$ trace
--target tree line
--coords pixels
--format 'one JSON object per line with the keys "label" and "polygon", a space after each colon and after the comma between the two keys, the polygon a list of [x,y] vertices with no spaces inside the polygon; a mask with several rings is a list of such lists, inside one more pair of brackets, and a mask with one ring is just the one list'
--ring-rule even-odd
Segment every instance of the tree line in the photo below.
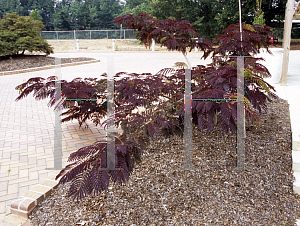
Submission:
{"label": "tree line", "polygon": [[[111,29],[119,28],[112,21],[113,18],[127,14],[150,13],[158,19],[188,20],[194,27],[197,32],[204,38],[213,38],[216,34],[220,34],[223,30],[231,24],[237,23],[239,19],[238,0],[136,0],[63,0],[59,1],[51,0],[0,0],[0,17],[2,18],[5,13],[17,12],[19,16],[27,16],[31,15],[42,21],[46,30],[88,30]],[[286,0],[264,0],[250,1],[242,0],[242,18],[245,23],[252,24],[254,20],[255,16],[263,14],[266,25],[273,27],[282,27],[282,22],[284,19]]]}

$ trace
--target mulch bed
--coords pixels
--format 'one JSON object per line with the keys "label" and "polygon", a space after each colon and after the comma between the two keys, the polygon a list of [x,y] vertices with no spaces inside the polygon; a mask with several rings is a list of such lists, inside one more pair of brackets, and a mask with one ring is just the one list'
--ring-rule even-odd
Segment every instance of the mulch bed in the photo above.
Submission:
{"label": "mulch bed", "polygon": [[201,131],[194,126],[193,131],[193,166],[201,171],[177,170],[184,167],[183,139],[180,135],[175,135],[168,138],[160,137],[151,140],[142,157],[142,163],[136,166],[127,185],[110,184],[107,190],[96,196],[90,195],[77,202],[66,196],[70,184],[61,185],[47,198],[34,209],[30,216],[33,226],[40,225],[66,226],[71,225],[204,225],[283,225],[295,225],[296,219],[300,219],[300,197],[293,192],[291,129],[288,104],[286,100],[279,99],[268,104],[268,113],[264,112],[260,116],[262,124],[258,128],[246,122],[245,157],[245,171],[237,171],[235,167],[236,148],[236,136],[232,134],[226,134],[216,127],[211,133],[205,130]]}
{"label": "mulch bed", "polygon": [[[51,65],[55,65],[55,57],[51,57],[43,55],[15,55],[10,58],[8,57],[0,57],[0,71],[11,71],[24,69],[31,68],[47,66]],[[86,61],[93,60],[96,60],[92,58],[87,58],[81,57],[79,58],[61,58],[61,64],[70,63]]]}

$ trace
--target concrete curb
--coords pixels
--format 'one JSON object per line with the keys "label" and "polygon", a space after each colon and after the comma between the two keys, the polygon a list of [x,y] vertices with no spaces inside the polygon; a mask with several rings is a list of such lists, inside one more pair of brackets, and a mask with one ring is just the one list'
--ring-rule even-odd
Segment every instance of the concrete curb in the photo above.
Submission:
{"label": "concrete curb", "polygon": [[11,214],[14,214],[22,217],[27,219],[29,216],[31,212],[35,207],[37,205],[42,202],[45,198],[49,196],[53,190],[54,189],[58,186],[58,181],[55,181],[53,177],[49,179],[47,179],[41,184],[39,184],[33,187],[28,193],[23,196],[23,198],[12,202],[11,207]]}
{"label": "concrete curb", "polygon": [[[17,74],[30,72],[43,70],[54,69],[55,67],[55,65],[50,65],[48,66],[38,67],[34,68],[22,69],[23,70],[8,71],[0,72],[0,76],[6,75]],[[96,63],[101,61],[99,60],[92,60],[90,61],[85,61],[70,63],[63,64],[60,66],[64,67],[80,65],[85,64]]]}
{"label": "concrete curb", "polygon": [[[300,134],[298,133],[293,133],[292,138],[292,168],[295,179],[293,183],[293,191],[298,194],[300,194]],[[299,219],[299,224],[296,225],[300,225],[300,221]]]}
{"label": "concrete curb", "polygon": [[57,188],[59,181],[55,181],[55,178],[58,173],[59,172],[55,172],[54,174],[47,179],[45,179],[42,183],[35,186],[26,194],[19,199],[12,202],[10,209],[11,213],[4,218],[4,222],[9,223],[13,225],[31,225],[30,222],[29,216],[33,209],[47,197],[48,197],[55,188]]}
{"label": "concrete curb", "polygon": [[295,151],[300,151],[300,133],[292,133],[292,143],[293,141],[292,145],[292,149]]}

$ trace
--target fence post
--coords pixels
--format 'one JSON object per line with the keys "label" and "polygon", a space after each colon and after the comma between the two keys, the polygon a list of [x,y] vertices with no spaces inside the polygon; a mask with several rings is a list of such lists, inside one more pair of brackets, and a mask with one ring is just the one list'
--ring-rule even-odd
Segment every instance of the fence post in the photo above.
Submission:
{"label": "fence post", "polygon": [[91,30],[90,32],[90,40],[91,38]]}
{"label": "fence post", "polygon": [[56,31],[57,41],[58,39],[58,32]]}
{"label": "fence post", "polygon": [[74,29],[74,38],[76,41],[76,34]]}

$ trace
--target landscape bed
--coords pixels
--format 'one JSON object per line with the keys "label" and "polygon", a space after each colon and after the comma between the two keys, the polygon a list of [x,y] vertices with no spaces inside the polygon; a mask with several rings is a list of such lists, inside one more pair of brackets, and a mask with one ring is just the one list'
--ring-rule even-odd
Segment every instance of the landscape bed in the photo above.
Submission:
{"label": "landscape bed", "polygon": [[[216,127],[211,133],[206,130],[201,131],[194,125],[193,132],[193,166],[197,171],[182,170],[184,158],[183,147],[183,138],[179,136],[152,138],[142,157],[142,163],[135,167],[127,185],[112,184],[101,194],[96,196],[88,195],[79,202],[67,197],[67,191],[70,184],[61,185],[47,198],[34,209],[30,217],[33,225],[108,225],[112,224],[133,225],[276,225],[294,225],[299,216],[299,195],[293,193],[293,185],[294,177],[292,173],[291,129],[289,117],[289,108],[287,102],[281,99],[277,99],[267,105],[269,110],[260,115],[261,124],[258,128],[254,125],[246,124],[245,154],[245,171],[236,170],[236,134],[226,134]],[[219,53],[225,50],[221,44]],[[234,52],[238,55],[247,55],[240,52]],[[244,47],[238,51],[244,51]],[[237,73],[228,73],[232,75]],[[205,42],[201,43],[205,46]]]}
{"label": "landscape bed", "polygon": [[33,226],[40,225],[119,225],[295,225],[296,219],[300,219],[300,197],[293,192],[292,156],[291,151],[291,132],[288,102],[279,98],[268,104],[268,115],[265,111],[260,116],[262,123],[258,128],[247,123],[246,127],[245,152],[245,171],[235,170],[236,134],[226,134],[216,127],[212,133],[193,128],[193,166],[201,171],[194,171],[178,170],[183,167],[184,155],[182,151],[183,145],[183,138],[177,135],[152,139],[142,157],[142,162],[135,167],[127,185],[110,184],[107,190],[97,196],[90,195],[77,202],[66,196],[70,184],[60,185],[53,193],[34,209],[30,216]]}
{"label": "landscape bed", "polygon": [[[100,52],[112,51],[113,47],[112,43],[112,39],[80,39],[78,40],[79,44],[79,51],[102,51]],[[115,51],[152,51],[151,47],[146,49],[145,46],[135,39],[116,39],[115,42]],[[74,40],[47,40],[48,43],[54,48],[54,52],[77,51],[76,40],[72,39]],[[159,44],[156,44],[155,49],[157,51],[166,51],[167,49],[166,47],[162,47],[161,48]]]}
{"label": "landscape bed", "polygon": [[[55,57],[51,57],[42,55],[18,55],[10,58],[8,57],[0,57],[0,70],[1,72],[6,71],[11,71],[24,69],[40,67],[52,65],[55,65]],[[78,57],[80,58],[61,58],[61,63],[63,64],[68,63],[72,63],[85,61],[96,60],[92,58]]]}

